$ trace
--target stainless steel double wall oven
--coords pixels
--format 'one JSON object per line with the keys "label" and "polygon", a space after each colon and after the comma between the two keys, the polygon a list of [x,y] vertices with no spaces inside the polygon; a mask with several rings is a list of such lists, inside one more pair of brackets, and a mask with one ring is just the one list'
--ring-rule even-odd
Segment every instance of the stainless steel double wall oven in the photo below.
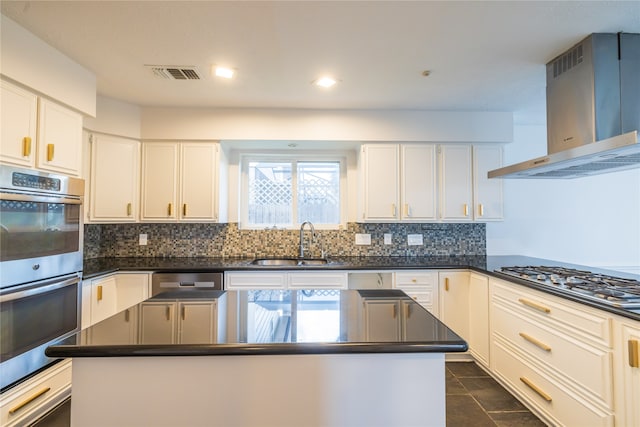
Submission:
{"label": "stainless steel double wall oven", "polygon": [[55,361],[44,355],[44,349],[53,343],[71,336],[80,330],[80,300],[83,253],[83,208],[84,180],[31,170],[20,169],[2,165],[0,169],[0,389],[5,390]]}

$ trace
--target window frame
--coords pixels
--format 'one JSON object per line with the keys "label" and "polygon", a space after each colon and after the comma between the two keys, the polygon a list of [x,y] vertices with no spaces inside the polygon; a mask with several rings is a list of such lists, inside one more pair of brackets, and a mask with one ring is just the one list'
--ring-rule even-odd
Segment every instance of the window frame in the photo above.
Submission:
{"label": "window frame", "polygon": [[[342,153],[332,152],[319,154],[259,153],[246,153],[240,154],[240,177],[239,190],[240,188],[238,224],[239,229],[250,230],[281,229],[296,230],[300,228],[301,223],[297,223],[297,189],[297,163],[302,162],[334,162],[339,164],[339,181],[340,201],[339,224],[313,223],[314,227],[319,230],[336,230],[346,228],[347,220],[347,156]],[[292,204],[293,210],[292,223],[287,225],[274,225],[270,226],[249,224],[248,215],[249,179],[249,162],[279,162],[292,164]]]}

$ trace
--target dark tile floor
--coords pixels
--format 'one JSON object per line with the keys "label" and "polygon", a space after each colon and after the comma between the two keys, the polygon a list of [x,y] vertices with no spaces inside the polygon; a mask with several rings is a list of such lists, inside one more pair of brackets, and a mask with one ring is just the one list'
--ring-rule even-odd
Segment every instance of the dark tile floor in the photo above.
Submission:
{"label": "dark tile floor", "polygon": [[446,395],[447,405],[446,409],[447,427],[466,427],[470,426],[479,427],[542,427],[546,425],[541,421],[475,363],[471,362],[446,362]]}
{"label": "dark tile floor", "polygon": [[[447,427],[542,427],[546,425],[541,421],[484,371],[473,362],[446,362],[446,371]],[[42,419],[31,427],[69,427],[70,421],[70,398]]]}

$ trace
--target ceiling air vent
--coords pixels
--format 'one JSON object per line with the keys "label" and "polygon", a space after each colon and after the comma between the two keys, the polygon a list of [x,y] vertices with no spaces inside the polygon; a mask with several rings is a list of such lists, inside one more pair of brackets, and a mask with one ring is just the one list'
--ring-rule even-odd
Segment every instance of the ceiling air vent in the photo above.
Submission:
{"label": "ceiling air vent", "polygon": [[196,67],[192,66],[169,66],[147,65],[146,67],[150,69],[156,77],[172,80],[197,80],[201,79],[197,71]]}

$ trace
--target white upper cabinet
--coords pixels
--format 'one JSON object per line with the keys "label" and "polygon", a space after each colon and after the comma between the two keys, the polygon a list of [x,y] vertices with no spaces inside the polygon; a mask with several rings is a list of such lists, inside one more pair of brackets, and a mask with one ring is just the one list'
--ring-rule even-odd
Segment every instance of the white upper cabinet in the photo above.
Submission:
{"label": "white upper cabinet", "polygon": [[436,181],[435,146],[427,144],[369,144],[362,147],[363,162],[364,200],[364,209],[362,213],[362,219],[372,221],[419,221],[436,219]]}
{"label": "white upper cabinet", "polygon": [[503,163],[502,146],[496,145],[475,145],[473,148],[473,166],[474,176],[473,180],[474,190],[474,208],[473,206],[474,219],[478,221],[494,221],[503,219],[503,179],[488,179],[487,175],[488,171],[502,167]]}
{"label": "white upper cabinet", "polygon": [[0,97],[1,105],[0,111],[1,119],[0,161],[26,167],[33,167],[35,163],[36,128],[37,118],[37,99],[36,95],[4,81],[0,81],[1,87]]}
{"label": "white upper cabinet", "polygon": [[82,160],[82,115],[46,99],[40,99],[38,121],[37,166],[40,169],[76,176],[80,175]]}
{"label": "white upper cabinet", "polygon": [[472,145],[439,145],[440,163],[440,219],[444,220],[465,221],[469,221],[473,218],[472,213]]}
{"label": "white upper cabinet", "polygon": [[29,168],[35,168],[75,176],[80,176],[82,161],[82,115],[52,101],[41,98],[26,90],[5,81],[1,81],[1,124],[0,161]]}
{"label": "white upper cabinet", "polygon": [[178,220],[176,207],[178,200],[179,147],[179,143],[143,143],[142,148],[142,207],[141,219],[159,221]]}
{"label": "white upper cabinet", "polygon": [[142,156],[142,209],[141,220],[146,221],[218,221],[218,191],[217,187],[219,160],[217,143],[157,143],[143,143]]}
{"label": "white upper cabinet", "polygon": [[362,215],[363,220],[399,220],[399,148],[397,144],[370,144],[362,146],[363,164],[364,209]]}
{"label": "white upper cabinet", "polygon": [[416,145],[404,144],[401,148],[401,202],[402,206],[400,214],[402,220],[412,221],[435,220],[437,215],[436,168],[436,146],[425,144]]}
{"label": "white upper cabinet", "polygon": [[140,143],[134,140],[95,134],[90,136],[91,146],[91,167],[89,221],[104,222],[135,221],[138,217],[139,175]]}

